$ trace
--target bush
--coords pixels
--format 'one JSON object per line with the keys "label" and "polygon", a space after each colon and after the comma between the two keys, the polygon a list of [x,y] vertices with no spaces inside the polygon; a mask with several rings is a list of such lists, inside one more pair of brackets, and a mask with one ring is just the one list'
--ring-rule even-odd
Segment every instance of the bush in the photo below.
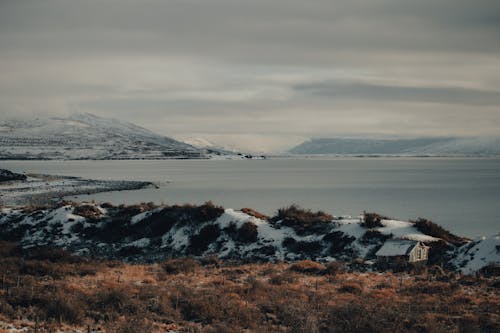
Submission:
{"label": "bush", "polygon": [[242,242],[245,243],[252,243],[257,241],[258,237],[258,229],[257,225],[252,222],[248,221],[243,224],[238,230],[237,235],[237,240]]}
{"label": "bush", "polygon": [[63,321],[72,324],[77,324],[81,323],[83,316],[82,305],[67,297],[56,296],[56,297],[47,302],[44,306],[45,314],[46,318],[51,318],[59,321]]}
{"label": "bush", "polygon": [[291,205],[291,206],[279,209],[276,215],[270,219],[270,222],[274,224],[281,223],[279,224],[293,228],[297,234],[302,235],[325,232],[326,228],[333,219],[332,215],[326,213],[321,211],[315,212],[303,209],[296,205]]}
{"label": "bush", "polygon": [[167,261],[162,265],[165,272],[171,274],[188,273],[192,273],[196,271],[200,266],[199,262],[192,258],[180,258],[176,259],[171,259]]}
{"label": "bush", "polygon": [[330,246],[329,252],[332,256],[336,256],[346,249],[351,243],[355,241],[355,238],[347,235],[340,231],[332,231],[323,237],[323,241],[329,242]]}
{"label": "bush", "polygon": [[304,241],[297,241],[291,237],[287,237],[283,240],[282,244],[288,251],[298,253],[305,254],[311,256],[315,256],[320,253],[323,247],[319,241],[310,241],[312,242]]}
{"label": "bush", "polygon": [[208,246],[213,242],[217,240],[221,233],[220,228],[216,225],[208,225],[203,227],[198,234],[191,236],[190,241],[190,246],[193,251],[195,255],[200,255],[207,250]]}
{"label": "bush", "polygon": [[5,258],[10,256],[13,255],[16,248],[16,244],[11,242],[1,241],[0,242],[0,258]]}
{"label": "bush", "polygon": [[360,241],[361,243],[366,245],[371,244],[376,244],[381,243],[390,238],[391,238],[391,235],[387,235],[383,234],[379,231],[374,229],[368,229],[363,235]]}
{"label": "bush", "polygon": [[285,271],[279,274],[273,274],[270,276],[269,283],[275,285],[280,285],[294,283],[298,281],[298,278],[296,274],[290,271]]}
{"label": "bush", "polygon": [[88,219],[95,219],[93,220],[100,218],[102,215],[102,211],[95,206],[91,205],[87,205],[83,204],[85,205],[78,205],[74,208],[73,213],[80,216],[84,217]]}
{"label": "bush", "polygon": [[[102,232],[114,236],[114,238],[119,239],[122,233],[126,236],[133,232],[139,238],[149,238],[161,236],[171,230],[172,227],[177,224],[182,225],[182,224],[197,225],[211,221],[221,216],[224,212],[224,208],[217,206],[210,202],[207,202],[200,206],[188,205],[182,205],[167,206],[153,213],[128,229],[124,229],[123,216],[119,215],[114,217],[115,221],[106,225],[107,230]],[[129,214],[125,217],[128,219],[132,216],[140,213],[140,211],[135,214]]]}
{"label": "bush", "polygon": [[344,283],[341,287],[338,288],[338,292],[343,293],[347,293],[354,294],[358,295],[362,293],[363,289],[359,284],[352,282],[346,282],[348,283]]}
{"label": "bush", "polygon": [[[500,265],[496,263],[491,263],[486,266],[480,269],[479,273],[485,276],[486,277],[500,277]],[[497,282],[500,283],[500,281]]]}
{"label": "bush", "polygon": [[445,294],[447,295],[451,295],[457,291],[461,287],[457,284],[445,282],[440,282],[436,281],[434,282],[416,282],[411,285],[405,289],[405,293],[411,295],[418,294],[441,295]]}
{"label": "bush", "polygon": [[249,208],[242,208],[241,211],[246,214],[262,220],[268,220],[269,218],[268,216],[261,213],[253,209]]}
{"label": "bush", "polygon": [[381,222],[383,219],[387,219],[387,217],[380,215],[376,213],[364,213],[364,218],[361,224],[359,224],[363,227],[367,228],[372,229],[372,228],[383,227],[383,224]]}
{"label": "bush", "polygon": [[305,261],[301,261],[291,264],[288,268],[292,271],[309,274],[321,274],[325,272],[325,266],[319,263],[313,261],[307,260],[303,260]]}
{"label": "bush", "polygon": [[326,266],[325,273],[328,275],[335,275],[343,271],[344,271],[344,267],[343,263],[336,261],[330,261]]}
{"label": "bush", "polygon": [[424,234],[429,235],[433,237],[440,238],[443,240],[456,246],[459,246],[463,245],[469,241],[469,239],[457,236],[451,233],[440,226],[436,224],[429,220],[422,218],[418,218],[416,221],[412,221],[417,229]]}

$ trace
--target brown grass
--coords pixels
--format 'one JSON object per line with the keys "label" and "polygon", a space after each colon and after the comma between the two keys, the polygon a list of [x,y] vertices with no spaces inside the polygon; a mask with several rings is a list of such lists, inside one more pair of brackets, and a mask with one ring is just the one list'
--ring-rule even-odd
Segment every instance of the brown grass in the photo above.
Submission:
{"label": "brown grass", "polygon": [[[77,258],[66,255],[57,256],[50,252],[37,255],[18,250],[12,243],[0,243],[0,321],[29,326],[32,332],[36,317],[39,321],[39,332],[55,331],[60,328],[87,330],[87,325],[108,332],[164,332],[170,329],[181,332],[397,332],[495,332],[500,330],[500,295],[494,278],[462,278],[448,282],[436,281],[433,276],[386,273],[348,273],[339,262],[326,266],[313,262],[234,265],[216,260],[203,266],[196,259],[184,258],[172,259],[160,264],[134,265]],[[78,274],[79,266],[91,264],[95,271],[91,274]]]}
{"label": "brown grass", "polygon": [[413,222],[416,228],[421,232],[428,235],[439,238],[443,239],[443,240],[456,246],[460,246],[464,244],[470,240],[468,239],[457,236],[445,229],[429,220],[423,218],[419,218]]}
{"label": "brown grass", "polygon": [[310,210],[304,209],[294,204],[293,205],[279,209],[275,216],[270,219],[270,223],[280,223],[283,225],[293,228],[297,234],[301,235],[315,233],[324,233],[325,224],[332,221],[333,216],[327,213],[320,211],[314,212]]}

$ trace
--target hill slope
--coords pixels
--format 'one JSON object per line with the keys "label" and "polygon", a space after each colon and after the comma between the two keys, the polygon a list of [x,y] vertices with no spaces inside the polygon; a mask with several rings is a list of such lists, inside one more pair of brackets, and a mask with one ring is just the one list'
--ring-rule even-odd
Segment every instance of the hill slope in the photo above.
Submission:
{"label": "hill slope", "polygon": [[[369,260],[375,258],[375,253],[388,239],[406,239],[424,242],[431,247],[431,264],[444,264],[453,269],[452,263],[458,254],[463,252],[462,246],[470,246],[468,240],[463,238],[455,245],[445,241],[435,233],[431,236],[421,231],[417,223],[386,219],[382,217],[374,219],[375,224],[361,223],[358,218],[336,218],[324,213],[296,210],[293,215],[278,215],[272,218],[268,218],[248,209],[240,211],[219,207],[208,203],[201,206],[154,206],[150,204],[131,206],[117,206],[90,204],[62,204],[54,208],[31,211],[8,208],[0,209],[0,239],[19,242],[23,247],[56,246],[76,253],[136,262],[156,262],[171,257],[193,256],[204,257],[214,255],[220,258],[241,261],[263,261],[267,262],[304,260],[331,261],[336,259],[350,262],[358,258]],[[472,273],[491,263],[500,264],[500,255],[494,251],[466,273]],[[464,267],[471,258],[459,257],[460,266]],[[499,246],[497,238],[494,243]]]}
{"label": "hill slope", "polygon": [[500,155],[500,138],[488,138],[426,138],[404,139],[372,139],[328,138],[314,139],[304,142],[289,151],[294,154],[336,154],[355,155],[359,154],[374,155],[380,154],[389,155],[419,155],[444,156],[448,155],[453,156],[496,156]]}
{"label": "hill slope", "polygon": [[204,151],[182,142],[156,134],[146,129],[133,124],[113,119],[104,118],[86,113],[81,114],[75,114],[68,117],[55,117],[25,121],[20,120],[0,121],[0,159],[161,159],[184,158],[205,158]]}

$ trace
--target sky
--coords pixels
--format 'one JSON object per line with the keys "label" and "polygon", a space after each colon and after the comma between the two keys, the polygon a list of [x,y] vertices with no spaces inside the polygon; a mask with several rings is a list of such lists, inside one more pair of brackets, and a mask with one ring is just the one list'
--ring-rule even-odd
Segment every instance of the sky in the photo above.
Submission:
{"label": "sky", "polygon": [[201,138],[223,146],[260,152],[283,151],[309,138],[330,137],[491,136],[500,134],[500,1],[496,0],[307,0],[135,0],[0,0],[0,118],[31,117],[86,112],[133,122],[161,134],[182,139]]}

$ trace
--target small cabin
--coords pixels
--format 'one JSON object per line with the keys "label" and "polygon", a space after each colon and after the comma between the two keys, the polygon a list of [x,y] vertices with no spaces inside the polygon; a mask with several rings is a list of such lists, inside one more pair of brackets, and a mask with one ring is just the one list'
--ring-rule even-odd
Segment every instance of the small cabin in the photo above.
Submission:
{"label": "small cabin", "polygon": [[387,240],[384,244],[376,253],[377,261],[380,264],[390,265],[406,263],[426,263],[428,259],[429,247],[422,243],[423,242],[408,240]]}

